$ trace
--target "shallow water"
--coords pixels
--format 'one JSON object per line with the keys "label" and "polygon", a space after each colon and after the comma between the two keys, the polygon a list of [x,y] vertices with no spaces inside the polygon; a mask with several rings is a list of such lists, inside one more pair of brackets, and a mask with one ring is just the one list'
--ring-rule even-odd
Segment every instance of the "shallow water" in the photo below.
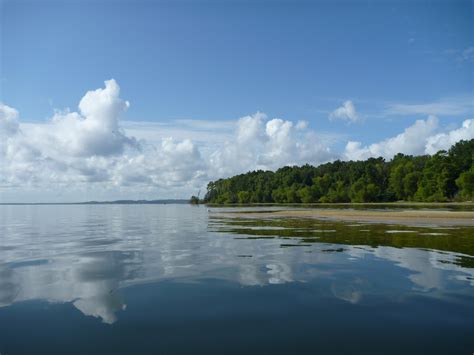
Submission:
{"label": "shallow water", "polygon": [[66,206],[0,206],[0,354],[66,354],[236,353],[407,354],[471,354],[474,350],[474,229],[465,227],[443,228],[289,219],[265,219],[227,218],[203,206],[173,205],[70,205]]}

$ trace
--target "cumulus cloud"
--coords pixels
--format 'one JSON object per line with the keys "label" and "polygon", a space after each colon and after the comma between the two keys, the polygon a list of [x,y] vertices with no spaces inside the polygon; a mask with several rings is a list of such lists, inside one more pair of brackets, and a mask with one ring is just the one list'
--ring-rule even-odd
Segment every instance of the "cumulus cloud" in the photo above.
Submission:
{"label": "cumulus cloud", "polygon": [[474,121],[470,119],[463,122],[462,127],[446,132],[440,133],[436,133],[439,127],[439,120],[435,116],[431,116],[424,120],[418,120],[412,125],[396,136],[384,140],[364,147],[361,142],[349,141],[346,145],[344,153],[344,158],[350,160],[363,160],[372,157],[377,157],[381,156],[387,159],[391,159],[395,154],[400,153],[412,155],[429,154],[433,154],[442,149],[449,149],[450,146],[463,139],[467,140],[474,138]]}
{"label": "cumulus cloud", "polygon": [[474,138],[474,119],[468,119],[463,122],[461,127],[445,133],[440,133],[435,135],[428,138],[425,149],[425,153],[429,154],[433,154],[440,150],[447,150],[453,145],[457,142],[461,140],[469,140]]}
{"label": "cumulus cloud", "polygon": [[157,146],[153,145],[144,145],[142,153],[127,157],[127,159],[123,159],[117,163],[114,184],[118,186],[132,186],[139,183],[164,189],[175,187],[198,184],[203,180],[207,179],[206,171],[207,169],[206,165],[197,146],[189,140],[177,141],[170,137],[162,140],[161,144]]}
{"label": "cumulus cloud", "polygon": [[225,143],[221,148],[212,153],[209,160],[211,175],[222,177],[257,169],[268,170],[274,170],[285,165],[292,165],[308,163],[317,164],[333,159],[336,155],[328,148],[330,144],[327,137],[319,136],[312,130],[307,129],[307,124],[300,122],[296,124],[290,121],[277,118],[269,119],[265,114],[258,112],[254,115],[242,117],[238,120],[234,139]]}
{"label": "cumulus cloud", "polygon": [[105,88],[87,92],[79,104],[79,112],[56,112],[50,123],[43,132],[36,132],[33,138],[37,137],[41,141],[35,141],[36,144],[44,146],[47,141],[49,146],[43,148],[51,155],[58,151],[63,155],[83,157],[120,155],[127,146],[137,148],[137,143],[134,138],[126,136],[119,125],[120,116],[129,108],[129,103],[119,97],[120,89],[115,80],[107,80],[105,84]]}
{"label": "cumulus cloud", "polygon": [[330,120],[343,120],[348,122],[351,123],[357,122],[361,120],[360,116],[357,113],[354,105],[352,101],[348,100],[343,103],[341,107],[339,107],[332,112],[329,116]]}
{"label": "cumulus cloud", "polygon": [[18,111],[0,102],[0,137],[5,138],[9,136],[17,133],[19,129],[18,116]]}
{"label": "cumulus cloud", "polygon": [[2,135],[0,142],[0,161],[2,173],[0,177],[0,187],[34,187],[39,188],[53,184],[60,188],[66,186],[77,188],[82,184],[98,183],[105,188],[134,185],[169,187],[186,185],[196,177],[202,175],[204,163],[196,146],[189,140],[175,142],[172,138],[163,139],[160,145],[149,145],[127,135],[120,125],[120,119],[129,107],[129,103],[120,98],[120,89],[115,80],[107,80],[104,88],[87,92],[78,104],[79,112],[59,111],[45,124],[28,125],[24,132],[18,121],[18,112],[5,105],[0,105],[0,131]]}

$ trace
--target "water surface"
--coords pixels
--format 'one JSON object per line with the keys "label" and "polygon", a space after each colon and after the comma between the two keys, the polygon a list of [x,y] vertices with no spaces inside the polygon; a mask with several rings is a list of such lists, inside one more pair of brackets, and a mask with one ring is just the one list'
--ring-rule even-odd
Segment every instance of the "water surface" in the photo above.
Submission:
{"label": "water surface", "polygon": [[471,354],[474,349],[474,229],[466,227],[424,227],[310,220],[229,218],[203,206],[173,205],[56,205],[52,206],[0,206],[0,354],[125,354],[224,353],[287,354],[291,353],[352,354]]}

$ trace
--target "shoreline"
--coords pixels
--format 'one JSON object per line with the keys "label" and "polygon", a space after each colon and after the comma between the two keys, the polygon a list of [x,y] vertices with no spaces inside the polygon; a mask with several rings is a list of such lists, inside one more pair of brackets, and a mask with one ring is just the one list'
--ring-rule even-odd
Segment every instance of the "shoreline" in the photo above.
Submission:
{"label": "shoreline", "polygon": [[339,209],[303,209],[299,210],[252,211],[234,211],[219,212],[217,213],[232,217],[261,218],[312,218],[316,219],[355,222],[393,224],[416,225],[466,226],[474,226],[474,211],[456,211],[422,210],[406,210],[398,211]]}
{"label": "shoreline", "polygon": [[463,206],[474,207],[474,202],[469,201],[455,202],[457,201],[443,202],[428,202],[406,201],[391,201],[387,202],[333,202],[301,203],[277,203],[273,202],[269,203],[250,203],[242,204],[234,203],[230,204],[206,203],[202,203],[211,207],[247,207],[270,206],[282,206],[303,207],[308,206],[312,207],[349,206],[425,206],[429,207],[454,206],[462,207]]}

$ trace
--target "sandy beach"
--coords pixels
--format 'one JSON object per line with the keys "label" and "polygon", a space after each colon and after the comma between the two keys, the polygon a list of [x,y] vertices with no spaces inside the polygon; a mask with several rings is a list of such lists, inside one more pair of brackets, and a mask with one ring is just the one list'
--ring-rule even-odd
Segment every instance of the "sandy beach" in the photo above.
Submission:
{"label": "sandy beach", "polygon": [[395,224],[420,225],[446,225],[469,226],[474,226],[474,211],[416,210],[402,210],[398,211],[388,210],[365,210],[343,209],[303,209],[299,210],[253,211],[223,212],[223,214],[236,217],[255,218],[309,218],[339,220],[345,221],[364,222]]}

